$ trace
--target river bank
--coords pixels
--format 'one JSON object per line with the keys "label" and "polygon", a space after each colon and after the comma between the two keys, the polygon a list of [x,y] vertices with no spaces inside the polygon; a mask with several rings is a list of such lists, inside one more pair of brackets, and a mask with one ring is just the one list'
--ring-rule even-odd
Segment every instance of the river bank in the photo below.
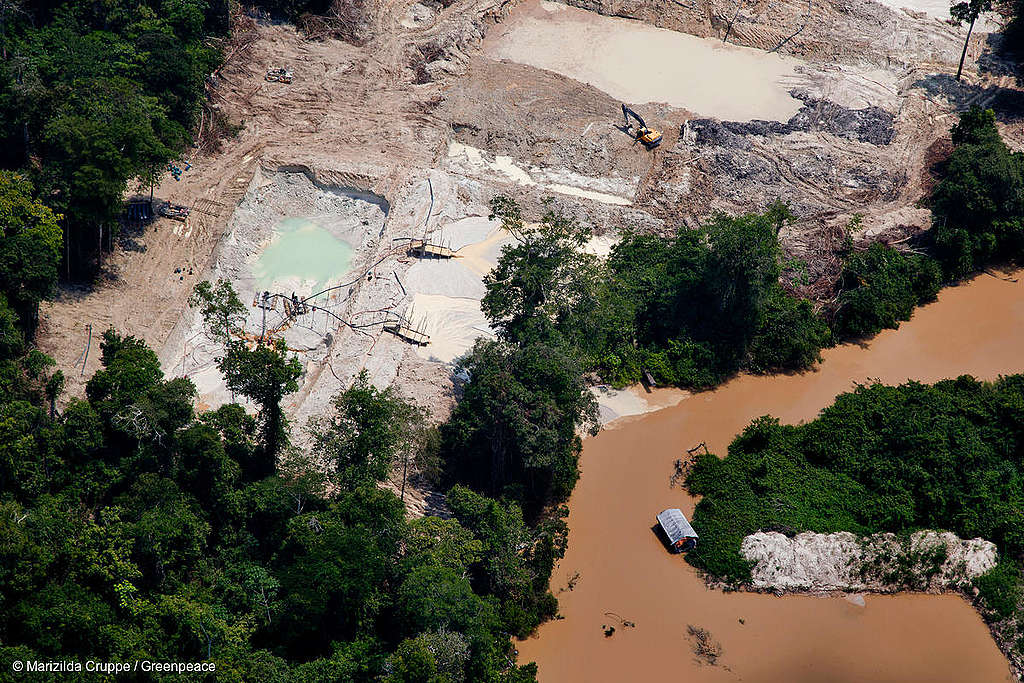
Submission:
{"label": "river bank", "polygon": [[759,532],[745,537],[740,553],[753,564],[750,583],[738,585],[720,581],[705,573],[708,586],[714,589],[744,591],[778,596],[795,595],[842,598],[861,607],[866,607],[866,595],[909,593],[959,596],[971,604],[985,621],[994,640],[1007,659],[1017,680],[1024,678],[1024,670],[1016,649],[1020,625],[1014,616],[1002,618],[981,599],[973,580],[996,567],[998,557],[996,545],[983,539],[961,539],[950,532],[919,531],[904,539],[888,532],[862,538],[847,532],[829,534],[801,533],[791,538],[776,532]]}
{"label": "river bank", "polygon": [[[690,515],[697,500],[670,484],[674,461],[702,440],[712,452],[723,453],[734,436],[753,419],[768,413],[789,424],[810,420],[837,395],[871,379],[892,384],[914,379],[927,383],[968,373],[987,380],[1022,369],[1018,342],[1024,331],[1024,286],[1015,281],[981,275],[969,283],[942,291],[936,302],[917,310],[912,320],[861,345],[846,345],[824,351],[824,363],[814,372],[774,376],[740,376],[713,391],[693,395],[674,406],[646,416],[623,418],[584,445],[580,480],[569,502],[569,549],[553,575],[552,590],[559,596],[562,619],[543,625],[536,636],[520,643],[521,661],[538,661],[540,681],[678,680],[681,668],[692,681],[756,680],[761,681],[988,681],[1011,680],[1008,666],[978,614],[958,595],[905,594],[868,597],[865,608],[838,597],[787,596],[709,590],[701,576],[676,556],[668,555],[651,529],[657,511],[678,506]],[[689,625],[706,629],[722,647],[721,666],[691,666]],[[602,626],[608,623],[610,611],[636,624],[606,639]]]}

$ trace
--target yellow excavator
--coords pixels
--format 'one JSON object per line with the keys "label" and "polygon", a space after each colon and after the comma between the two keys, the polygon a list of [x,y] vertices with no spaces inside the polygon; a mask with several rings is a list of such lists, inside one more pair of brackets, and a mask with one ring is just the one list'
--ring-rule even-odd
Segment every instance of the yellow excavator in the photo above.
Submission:
{"label": "yellow excavator", "polygon": [[[643,144],[648,150],[653,149],[660,145],[662,138],[661,132],[647,127],[645,121],[634,111],[622,103],[622,110],[625,121],[624,130],[632,135],[635,139]],[[635,128],[630,121],[631,116],[638,124]]]}

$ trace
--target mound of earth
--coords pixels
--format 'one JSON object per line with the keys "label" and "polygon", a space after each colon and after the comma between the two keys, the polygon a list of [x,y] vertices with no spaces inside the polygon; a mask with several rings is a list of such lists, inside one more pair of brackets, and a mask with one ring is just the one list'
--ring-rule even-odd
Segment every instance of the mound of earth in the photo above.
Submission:
{"label": "mound of earth", "polygon": [[801,591],[860,591],[891,592],[906,589],[935,591],[968,587],[974,578],[995,567],[997,560],[996,545],[981,538],[964,540],[949,532],[919,531],[905,538],[891,533],[882,533],[862,538],[848,532],[825,534],[806,532],[791,538],[777,532],[759,532],[746,537],[741,546],[741,555],[752,563],[752,584],[755,588],[780,592]]}

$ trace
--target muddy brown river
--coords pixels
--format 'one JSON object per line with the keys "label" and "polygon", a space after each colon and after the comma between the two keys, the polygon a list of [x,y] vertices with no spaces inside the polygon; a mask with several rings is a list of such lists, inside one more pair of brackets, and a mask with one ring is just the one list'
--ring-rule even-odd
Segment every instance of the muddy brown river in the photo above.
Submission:
{"label": "muddy brown river", "polygon": [[[534,637],[519,644],[521,662],[537,661],[543,683],[654,681],[735,681],[783,683],[992,682],[1012,680],[1007,664],[977,613],[960,596],[913,594],[890,596],[866,595],[863,608],[842,597],[778,596],[710,590],[681,556],[669,555],[651,530],[656,512],[672,506],[692,512],[694,500],[669,484],[673,461],[701,440],[721,455],[734,436],[754,418],[769,413],[791,424],[812,419],[837,395],[871,379],[894,384],[910,379],[932,382],[966,373],[987,379],[1024,370],[1020,344],[1024,336],[1024,284],[984,275],[963,286],[948,289],[896,331],[885,331],[864,346],[848,345],[826,351],[817,372],[767,377],[742,376],[713,391],[694,395],[678,405],[643,417],[624,418],[585,443],[581,478],[569,502],[569,549],[552,576],[552,589],[560,600],[561,619],[545,624]],[[723,650],[716,666],[698,662],[687,634],[688,624],[707,629]],[[603,625],[617,626],[614,636],[604,637]],[[636,622],[635,628],[623,628],[620,619]],[[565,590],[572,576],[578,576],[572,591]]]}

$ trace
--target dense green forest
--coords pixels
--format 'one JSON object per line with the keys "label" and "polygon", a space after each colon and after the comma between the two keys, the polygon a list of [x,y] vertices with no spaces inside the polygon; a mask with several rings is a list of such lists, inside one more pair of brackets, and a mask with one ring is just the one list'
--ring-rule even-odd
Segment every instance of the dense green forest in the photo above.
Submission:
{"label": "dense green forest", "polygon": [[[89,279],[96,272],[103,251],[113,248],[126,191],[148,191],[173,163],[188,154],[205,99],[207,81],[221,61],[234,3],[223,0],[1,0],[0,17],[0,168],[19,172],[34,187],[35,193],[57,216],[64,236],[61,275],[69,279]],[[294,19],[330,12],[330,0],[308,2],[267,0],[248,4]],[[359,26],[340,14],[332,19],[340,28],[331,32],[347,38],[346,30]],[[207,127],[229,128],[221,113],[207,109]]]}
{"label": "dense green forest", "polygon": [[1011,151],[1001,138],[995,124],[995,114],[990,110],[973,108],[963,114],[952,130],[953,153],[940,170],[941,178],[932,195],[934,252],[949,277],[961,277],[985,267],[990,263],[1018,259],[1024,251],[1024,153]]}
{"label": "dense green forest", "polygon": [[[13,660],[215,661],[218,680],[253,681],[523,682],[535,680],[533,666],[517,667],[510,634],[525,635],[557,608],[547,582],[565,543],[564,509],[537,504],[528,521],[514,498],[496,500],[453,481],[447,500],[454,517],[408,520],[400,497],[380,485],[398,461],[438,454],[437,434],[424,425],[422,413],[389,390],[377,390],[363,377],[336,399],[332,411],[309,424],[312,450],[297,448],[279,402],[297,387],[300,366],[281,345],[240,343],[237,332],[243,306],[224,282],[199,286],[192,301],[225,351],[218,362],[230,388],[259,406],[255,417],[234,403],[200,415],[194,412],[195,388],[188,379],[165,379],[156,355],[139,340],[108,330],[101,341],[102,367],[88,382],[85,396],[57,409],[64,376],[32,343],[38,304],[54,291],[65,253],[62,227],[101,226],[52,184],[61,178],[48,159],[16,145],[4,148],[25,165],[21,172],[0,171],[0,536],[0,656],[5,668]],[[74,37],[93,49],[80,68],[89,70],[120,54],[131,68],[131,50],[117,53],[126,26],[114,3],[83,3],[80,16],[67,7],[32,7],[57,32],[63,20],[85,32],[86,18],[122,32],[105,37],[99,29]],[[117,149],[67,176],[86,194],[90,174],[115,179],[96,188],[114,205],[125,185],[124,145],[92,138]],[[117,118],[111,108],[93,122],[62,120],[62,131],[98,132]],[[28,145],[60,115],[44,106],[28,124]],[[32,30],[8,20],[7,50],[26,49]],[[583,422],[583,413],[565,406],[560,419]],[[578,453],[579,442],[570,426],[566,450]],[[574,481],[563,469],[559,495]],[[39,198],[56,199],[60,215]],[[67,88],[93,87],[94,79]],[[75,51],[58,49],[49,60]],[[539,459],[547,444],[533,446]],[[149,15],[150,26],[167,28]],[[67,163],[57,152],[51,163]]]}
{"label": "dense green forest", "polygon": [[590,236],[589,228],[549,210],[536,227],[524,223],[518,205],[504,196],[492,201],[493,213],[519,240],[504,250],[497,266],[485,279],[484,312],[506,342],[522,346],[542,344],[561,349],[584,372],[595,372],[609,382],[620,385],[640,381],[645,370],[659,383],[698,387],[712,386],[742,367],[763,371],[806,368],[818,360],[818,349],[831,343],[831,331],[807,301],[793,299],[780,287],[781,255],[777,234],[790,215],[781,203],[763,213],[733,217],[718,215],[697,230],[682,229],[671,239],[645,234],[625,234],[606,261],[580,250]]}
{"label": "dense green forest", "polygon": [[[224,349],[219,365],[231,390],[259,407],[254,417],[236,403],[197,415],[191,381],[164,378],[155,354],[139,340],[110,330],[102,336],[102,368],[88,382],[85,398],[58,407],[64,376],[32,343],[39,303],[53,293],[59,277],[89,278],[115,234],[125,192],[146,188],[189,148],[209,76],[219,62],[230,19],[226,0],[0,0],[0,223],[0,649],[2,661],[57,657],[215,661],[220,681],[532,682],[533,666],[518,667],[510,635],[525,636],[558,609],[547,583],[566,542],[565,502],[577,481],[582,432],[596,430],[597,410],[587,385],[594,374],[618,385],[639,380],[645,370],[659,383],[706,388],[743,369],[762,372],[810,367],[827,344],[894,326],[947,281],[1021,253],[1021,159],[999,139],[991,112],[969,111],[954,130],[955,149],[933,198],[934,239],[913,256],[882,246],[846,252],[837,308],[823,315],[782,288],[778,232],[791,215],[779,204],[760,214],[714,217],[698,230],[681,230],[670,239],[628,233],[605,261],[581,253],[588,229],[551,211],[530,228],[513,202],[498,197],[492,209],[522,241],[506,250],[487,283],[483,307],[502,339],[479,342],[461,363],[466,379],[454,415],[436,430],[427,426],[420,410],[361,377],[310,425],[290,425],[280,402],[297,388],[300,368],[282,345],[241,343],[236,330],[241,302],[225,282],[198,286],[193,302]],[[878,456],[835,475],[835,496],[854,498],[861,477],[886,484],[857,516],[820,518],[820,523],[911,528],[940,513],[1016,552],[1012,507],[982,508],[999,496],[1018,496],[1016,464],[999,464],[998,438],[1019,438],[1020,383],[1010,378],[992,387],[963,380],[934,388],[901,388],[885,410],[846,404],[881,424],[891,406],[908,424],[889,423],[922,457],[912,473],[890,472]],[[381,485],[396,465],[412,459],[443,488],[453,517],[408,520],[400,497]],[[743,436],[753,454],[759,432],[794,448],[784,456],[808,460],[801,472],[828,485],[831,472],[799,450],[803,432],[764,421]],[[701,463],[693,478],[695,488],[721,476],[736,477],[738,495],[761,496],[755,483],[743,488],[741,459]],[[334,3],[271,0],[260,5],[293,19],[337,10]],[[940,440],[927,453],[908,408],[898,413],[903,391],[908,407],[916,390],[940,426],[923,425],[921,435]],[[981,585],[994,604],[1007,590],[1018,569],[1008,564]],[[977,477],[946,462],[959,438],[977,458]],[[828,453],[872,452],[859,432]],[[937,508],[952,479],[973,492]],[[793,528],[832,503],[794,507]],[[715,572],[743,575],[727,547]],[[308,426],[312,448],[296,447],[295,430]],[[957,420],[943,399],[969,410]],[[339,25],[359,26],[335,12]]]}
{"label": "dense green forest", "polygon": [[[534,681],[533,667],[517,668],[509,634],[525,635],[557,608],[546,586],[554,563],[564,549],[565,526],[557,515],[530,527],[515,502],[496,500],[457,485],[447,495],[454,518],[409,519],[397,494],[380,486],[400,458],[416,457],[428,439],[421,412],[388,390],[377,390],[362,376],[334,402],[333,411],[310,424],[313,447],[308,452],[289,445],[287,423],[265,403],[254,418],[235,403],[197,416],[192,408],[196,390],[188,379],[164,379],[155,354],[138,340],[108,331],[102,341],[102,368],[88,381],[86,397],[55,413],[51,400],[57,392],[43,362],[8,355],[17,348],[5,346],[5,392],[0,408],[0,657],[3,661],[60,658],[216,662],[218,681]],[[246,379],[239,391],[253,398],[287,394],[290,361],[279,347],[261,346],[229,351],[221,363],[229,377]],[[18,323],[7,308],[3,320]]]}
{"label": "dense green forest", "polygon": [[[362,375],[334,401],[332,410],[309,423],[310,449],[297,448],[279,402],[296,388],[301,367],[282,345],[238,342],[243,306],[227,282],[200,285],[192,301],[225,351],[218,363],[230,388],[259,406],[255,417],[235,403],[198,415],[193,408],[197,392],[189,379],[165,379],[155,353],[139,340],[108,330],[101,341],[102,367],[87,383],[85,397],[56,410],[64,376],[29,343],[35,307],[55,287],[62,242],[56,215],[33,199],[31,183],[16,174],[0,173],[0,211],[5,223],[0,284],[0,636],[0,660],[63,660],[215,662],[219,681],[527,682],[535,680],[533,666],[517,667],[510,635],[526,635],[558,607],[547,587],[553,564],[565,550],[564,510],[537,505],[528,520],[513,497],[497,500],[454,482],[447,499],[454,518],[407,519],[400,496],[381,486],[397,463],[437,452],[436,435],[425,425],[423,413],[388,389],[378,391]],[[551,429],[569,432],[564,448],[578,453],[574,407],[565,406]],[[539,487],[541,496],[566,494],[575,477],[562,467],[558,488]],[[581,412],[589,395],[580,382],[575,399]],[[534,458],[544,459],[549,442],[534,443]],[[566,387],[553,407],[573,393]],[[482,378],[473,391],[484,397]]]}
{"label": "dense green forest", "polygon": [[0,46],[4,57],[0,71],[0,167],[20,171],[59,220],[64,235],[63,274],[74,278],[89,276],[95,269],[101,249],[111,247],[126,190],[150,186],[187,148],[205,96],[205,80],[220,61],[219,38],[227,33],[227,0],[168,0],[89,2],[83,0],[23,2],[6,0],[0,6]]}

